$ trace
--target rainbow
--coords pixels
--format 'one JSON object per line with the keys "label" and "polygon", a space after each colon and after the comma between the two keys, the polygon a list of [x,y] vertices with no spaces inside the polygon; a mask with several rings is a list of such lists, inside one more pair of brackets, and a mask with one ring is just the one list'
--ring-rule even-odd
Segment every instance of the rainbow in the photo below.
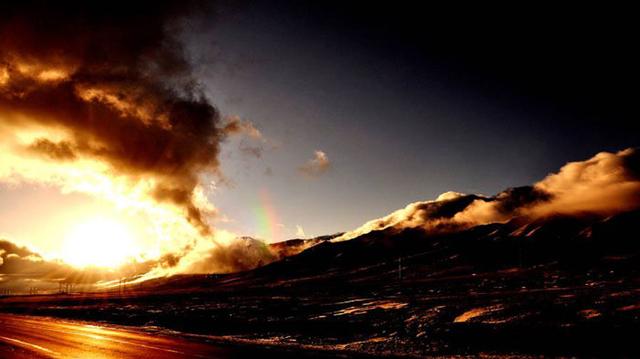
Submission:
{"label": "rainbow", "polygon": [[258,236],[268,242],[274,242],[280,240],[281,229],[282,225],[278,218],[277,213],[272,203],[271,198],[267,190],[263,188],[259,192],[259,204],[253,209],[256,217],[256,232]]}

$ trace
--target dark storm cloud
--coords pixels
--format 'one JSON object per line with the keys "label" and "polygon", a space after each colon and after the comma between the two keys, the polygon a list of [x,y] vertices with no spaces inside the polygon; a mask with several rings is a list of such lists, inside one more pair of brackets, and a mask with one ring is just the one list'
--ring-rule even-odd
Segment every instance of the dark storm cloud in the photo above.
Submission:
{"label": "dark storm cloud", "polygon": [[188,2],[116,2],[93,3],[57,2],[26,2],[0,5],[0,124],[16,131],[32,126],[42,126],[64,132],[65,138],[60,142],[40,137],[27,146],[29,150],[59,161],[70,161],[87,158],[105,163],[117,174],[137,178],[154,178],[157,187],[151,192],[158,201],[168,201],[182,209],[190,222],[205,233],[208,228],[191,196],[201,171],[218,171],[219,144],[224,133],[218,128],[219,113],[206,99],[192,76],[189,60],[175,36],[186,15],[197,6]]}
{"label": "dark storm cloud", "polygon": [[40,138],[34,142],[29,146],[29,149],[35,152],[46,156],[54,160],[64,161],[65,160],[72,160],[76,158],[72,144],[67,141],[53,142],[49,140],[44,138]]}

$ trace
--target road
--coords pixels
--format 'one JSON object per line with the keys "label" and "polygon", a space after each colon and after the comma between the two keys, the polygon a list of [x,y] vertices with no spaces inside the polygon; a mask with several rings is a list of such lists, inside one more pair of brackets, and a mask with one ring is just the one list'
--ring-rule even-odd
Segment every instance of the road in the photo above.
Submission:
{"label": "road", "polygon": [[112,327],[86,322],[78,322],[31,316],[0,314],[0,358],[80,358],[84,359],[113,358],[234,358],[257,357],[301,358],[310,357],[318,358],[324,356],[317,353],[299,352],[276,352],[272,349],[249,346],[236,346],[218,345],[186,339],[180,336],[160,335],[149,333],[131,328]]}

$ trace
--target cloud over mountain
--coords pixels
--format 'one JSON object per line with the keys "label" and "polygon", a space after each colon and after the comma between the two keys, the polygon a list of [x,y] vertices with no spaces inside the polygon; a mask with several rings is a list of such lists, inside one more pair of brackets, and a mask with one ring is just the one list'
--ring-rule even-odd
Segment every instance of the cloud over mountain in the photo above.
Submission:
{"label": "cloud over mountain", "polygon": [[370,221],[358,228],[343,235],[335,240],[347,240],[372,231],[390,228],[421,228],[433,232],[449,232],[489,223],[504,222],[516,217],[533,219],[561,214],[568,215],[586,215],[607,216],[635,209],[640,207],[640,152],[636,149],[627,149],[616,153],[601,152],[588,160],[568,163],[558,171],[531,186],[511,188],[490,197],[481,195],[467,195],[455,192],[446,192],[433,201],[415,202],[384,217]]}

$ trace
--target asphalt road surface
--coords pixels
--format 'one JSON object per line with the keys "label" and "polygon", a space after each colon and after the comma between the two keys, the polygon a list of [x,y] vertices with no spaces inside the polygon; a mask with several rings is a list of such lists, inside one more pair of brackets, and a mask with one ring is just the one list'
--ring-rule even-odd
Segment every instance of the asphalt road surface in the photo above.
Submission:
{"label": "asphalt road surface", "polygon": [[0,314],[0,358],[78,358],[87,359],[110,358],[247,358],[273,357],[284,358],[328,357],[332,355],[303,352],[283,352],[272,349],[249,346],[235,346],[219,345],[195,341],[178,336],[157,335],[133,329],[98,325],[90,323],[76,322],[40,317]]}

